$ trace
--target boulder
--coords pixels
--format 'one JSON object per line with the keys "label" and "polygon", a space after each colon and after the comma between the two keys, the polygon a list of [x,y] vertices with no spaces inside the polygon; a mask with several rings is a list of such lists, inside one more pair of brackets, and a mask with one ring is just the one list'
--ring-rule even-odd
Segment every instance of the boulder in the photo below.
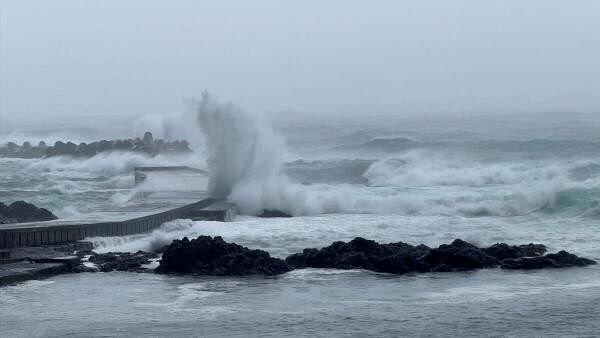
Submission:
{"label": "boulder", "polygon": [[520,258],[521,257],[529,257],[540,256],[544,254],[547,250],[545,246],[541,244],[533,244],[533,243],[522,245],[517,246],[513,245],[509,245],[505,243],[498,243],[486,248],[482,249],[484,253],[499,260]]}
{"label": "boulder", "polygon": [[68,149],[65,143],[61,141],[56,141],[53,147],[52,148],[53,150],[52,155],[64,155],[68,153]]}
{"label": "boulder", "polygon": [[114,148],[115,150],[128,151],[132,149],[133,147],[133,143],[129,140],[116,140],[114,144]]}
{"label": "boulder", "polygon": [[279,210],[266,209],[257,217],[268,218],[277,218],[281,217],[288,218],[293,216],[291,215]]}
{"label": "boulder", "polygon": [[164,252],[159,266],[154,272],[161,273],[171,273],[220,276],[265,275],[278,275],[292,270],[283,260],[271,257],[267,252],[260,250],[252,250],[234,243],[227,243],[221,237],[199,236],[198,238],[190,240],[186,237],[181,240],[174,240]]}
{"label": "boulder", "polygon": [[90,157],[94,156],[96,154],[97,148],[97,144],[91,143],[92,144],[87,144],[83,142],[78,145],[77,152],[79,156]]}
{"label": "boulder", "polygon": [[564,250],[554,254],[548,254],[544,256],[532,257],[526,257],[511,259],[506,259],[502,261],[501,268],[506,269],[522,269],[526,270],[548,268],[559,268],[579,266],[584,266],[597,264],[598,263],[588,258],[579,257]]}
{"label": "boulder", "polygon": [[181,140],[183,141],[177,141],[177,143],[175,145],[175,151],[178,152],[190,152],[191,150],[189,146],[189,142],[185,140]]}
{"label": "boulder", "polygon": [[19,147],[16,143],[12,142],[8,142],[6,146],[9,152],[17,152],[19,148]]}
{"label": "boulder", "polygon": [[148,131],[146,131],[143,136],[143,143],[150,146],[153,145],[154,141],[154,139],[152,133]]}
{"label": "boulder", "polygon": [[35,205],[22,201],[16,201],[7,206],[0,202],[0,224],[9,223],[23,222],[46,221],[57,219],[55,215],[46,209],[36,207]]}
{"label": "boulder", "polygon": [[102,140],[100,142],[99,140],[97,147],[97,151],[98,153],[102,152],[109,151],[113,150],[113,143],[112,141]]}
{"label": "boulder", "polygon": [[76,155],[77,147],[78,146],[74,143],[70,141],[68,142],[67,142],[65,147],[68,155]]}
{"label": "boulder", "polygon": [[489,256],[481,249],[467,242],[460,239],[456,239],[450,244],[446,244],[440,245],[437,249],[433,249],[419,260],[430,266],[431,271],[447,272],[450,271],[465,271],[499,266],[499,262],[496,258]]}
{"label": "boulder", "polygon": [[412,271],[421,271],[427,268],[417,259],[431,250],[425,245],[413,246],[402,242],[386,244],[380,244],[374,241],[358,237],[347,243],[339,241],[321,249],[304,249],[303,252],[291,255],[286,258],[286,263],[295,268],[304,268],[308,267],[317,268],[358,269],[365,269],[380,272],[399,273],[406,273]]}
{"label": "boulder", "polygon": [[15,219],[8,216],[9,211],[8,210],[8,206],[1,202],[0,203],[0,224],[6,224],[15,223],[19,222]]}

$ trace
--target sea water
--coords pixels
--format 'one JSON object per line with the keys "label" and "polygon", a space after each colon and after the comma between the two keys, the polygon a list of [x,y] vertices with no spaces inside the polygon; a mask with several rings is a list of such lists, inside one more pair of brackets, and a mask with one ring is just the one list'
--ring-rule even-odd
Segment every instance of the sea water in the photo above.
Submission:
{"label": "sea water", "polygon": [[[403,242],[436,246],[460,238],[482,247],[503,241],[510,244],[543,243],[552,251],[564,250],[600,261],[600,152],[599,125],[594,121],[562,120],[535,124],[514,123],[493,128],[491,123],[457,123],[332,126],[279,126],[264,133],[265,124],[240,123],[254,143],[243,143],[244,148],[216,134],[211,145],[191,156],[155,157],[124,153],[103,154],[89,159],[57,158],[30,160],[0,159],[0,192],[5,202],[24,199],[54,211],[60,217],[124,204],[135,190],[132,171],[136,165],[189,165],[211,170],[226,169],[225,173],[207,185],[240,205],[243,214],[231,223],[179,220],[166,223],[151,233],[120,237],[89,238],[100,252],[151,250],[178,238],[211,235],[252,248],[262,249],[280,258],[309,247],[320,247],[359,236],[382,242]],[[0,336],[283,336],[596,336],[600,330],[600,267],[591,267],[533,271],[482,270],[473,272],[412,274],[400,276],[357,270],[304,269],[273,277],[226,278],[155,275],[151,273],[87,273],[57,276],[41,281],[32,281],[0,289]],[[296,217],[264,219],[253,216],[261,208],[280,209]],[[205,105],[207,123],[220,126],[209,113],[224,109],[230,118],[241,112],[217,105]],[[232,151],[238,158],[214,161],[219,152]]]}

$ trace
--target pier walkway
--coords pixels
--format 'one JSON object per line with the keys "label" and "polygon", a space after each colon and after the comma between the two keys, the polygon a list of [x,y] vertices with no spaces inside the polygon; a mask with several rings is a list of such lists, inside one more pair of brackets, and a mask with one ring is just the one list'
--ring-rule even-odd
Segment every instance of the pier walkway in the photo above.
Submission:
{"label": "pier walkway", "polygon": [[35,246],[73,242],[81,240],[87,237],[104,236],[121,236],[142,233],[152,231],[165,222],[177,219],[187,218],[197,220],[230,221],[236,216],[235,205],[208,197],[205,192],[147,192],[137,199],[122,207],[84,215],[43,222],[20,223],[0,225],[0,249],[5,249],[28,246]]}

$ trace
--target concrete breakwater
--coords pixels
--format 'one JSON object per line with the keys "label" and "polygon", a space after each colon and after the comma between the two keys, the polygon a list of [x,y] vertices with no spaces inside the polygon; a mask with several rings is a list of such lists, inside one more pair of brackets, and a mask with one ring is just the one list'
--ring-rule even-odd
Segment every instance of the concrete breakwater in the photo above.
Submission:
{"label": "concrete breakwater", "polygon": [[166,172],[172,174],[190,173],[194,174],[198,174],[208,176],[208,172],[203,170],[186,166],[141,166],[134,168],[134,176],[135,184],[137,185],[145,181],[148,174],[153,173],[157,173]]}
{"label": "concrete breakwater", "polygon": [[133,152],[142,153],[153,156],[158,154],[179,153],[191,152],[189,144],[186,140],[167,141],[162,139],[154,139],[150,132],[146,132],[142,138],[129,139],[107,140],[96,141],[88,143],[83,142],[78,144],[68,141],[66,142],[58,141],[51,145],[47,145],[44,141],[40,141],[37,145],[33,145],[29,142],[24,142],[21,146],[13,142],[9,142],[5,145],[0,145],[0,157],[15,158],[26,158],[30,159],[57,156],[92,157],[100,153],[114,151]]}
{"label": "concrete breakwater", "polygon": [[157,228],[163,223],[176,219],[188,218],[196,220],[231,221],[237,212],[233,204],[211,198],[205,198],[199,201],[183,204],[155,205],[111,212],[101,212],[77,219],[63,219],[52,221],[8,224],[0,226],[0,249],[6,249],[29,246],[38,246],[65,243],[79,241],[87,237],[102,236],[122,236],[147,232]]}

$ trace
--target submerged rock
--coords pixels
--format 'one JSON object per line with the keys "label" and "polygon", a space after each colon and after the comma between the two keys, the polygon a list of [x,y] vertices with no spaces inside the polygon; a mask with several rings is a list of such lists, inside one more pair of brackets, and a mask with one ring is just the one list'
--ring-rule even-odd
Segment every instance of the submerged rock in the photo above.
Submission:
{"label": "submerged rock", "polygon": [[279,210],[274,210],[266,209],[257,217],[268,218],[276,218],[280,217],[289,218],[293,216],[291,215]]}
{"label": "submerged rock", "polygon": [[135,253],[119,252],[112,252],[101,254],[95,253],[89,257],[89,261],[95,264],[101,272],[120,271],[140,272],[148,270],[141,266],[149,263],[152,258],[158,258],[157,254],[139,251]]}
{"label": "submerged rock", "polygon": [[186,237],[181,240],[174,240],[164,252],[159,266],[155,271],[159,273],[184,273],[202,275],[228,276],[257,275],[278,275],[292,270],[283,260],[271,257],[267,252],[260,250],[252,250],[234,243],[227,243],[221,237],[199,236],[198,238],[190,240]]}
{"label": "submerged rock", "polygon": [[554,254],[548,254],[544,256],[532,257],[525,257],[513,259],[506,259],[502,261],[501,268],[506,269],[522,269],[526,270],[548,268],[559,268],[579,266],[585,266],[597,264],[597,262],[587,258],[579,257],[564,250]]}
{"label": "submerged rock", "polygon": [[39,208],[32,204],[22,201],[16,201],[7,206],[0,201],[0,224],[41,221],[45,221],[54,220],[59,218],[45,208]]}

